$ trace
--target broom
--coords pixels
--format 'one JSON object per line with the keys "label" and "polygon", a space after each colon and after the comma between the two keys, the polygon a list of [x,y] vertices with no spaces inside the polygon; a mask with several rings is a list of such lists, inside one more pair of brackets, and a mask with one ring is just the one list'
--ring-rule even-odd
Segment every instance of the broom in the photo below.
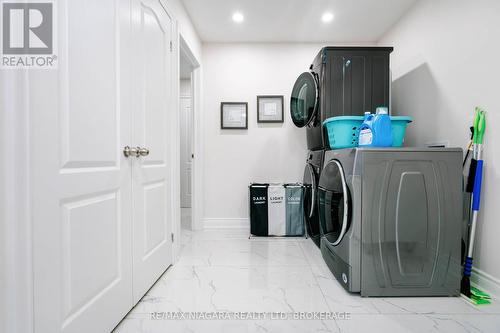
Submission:
{"label": "broom", "polygon": [[474,120],[473,155],[472,171],[473,180],[472,203],[472,219],[467,257],[465,259],[463,275],[461,282],[461,293],[469,299],[472,303],[477,305],[482,304],[490,304],[490,296],[474,287],[471,288],[470,282],[470,278],[472,271],[474,241],[480,204],[480,200],[483,170],[482,149],[484,135],[486,124],[485,112],[479,108],[476,107],[476,112]]}

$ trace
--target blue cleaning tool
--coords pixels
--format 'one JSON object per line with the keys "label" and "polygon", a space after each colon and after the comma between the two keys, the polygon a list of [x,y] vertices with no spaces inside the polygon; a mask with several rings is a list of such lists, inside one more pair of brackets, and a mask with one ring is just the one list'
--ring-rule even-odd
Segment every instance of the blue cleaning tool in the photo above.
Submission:
{"label": "blue cleaning tool", "polygon": [[465,259],[463,275],[461,282],[461,293],[469,298],[474,300],[475,294],[471,294],[470,277],[472,272],[474,244],[478,215],[480,208],[480,202],[483,170],[482,149],[484,135],[486,127],[486,112],[476,107],[476,113],[474,118],[473,157],[477,162],[475,162],[475,167],[472,197],[472,221],[470,230],[468,250],[467,255]]}

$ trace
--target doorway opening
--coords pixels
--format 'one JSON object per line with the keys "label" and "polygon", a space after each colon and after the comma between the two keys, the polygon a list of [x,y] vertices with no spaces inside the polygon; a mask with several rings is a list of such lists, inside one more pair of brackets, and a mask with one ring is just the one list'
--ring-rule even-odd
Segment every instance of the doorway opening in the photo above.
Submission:
{"label": "doorway opening", "polygon": [[195,90],[194,73],[195,69],[199,66],[181,35],[180,41],[179,64],[179,102],[180,128],[180,183],[181,229],[186,230],[194,230],[193,217],[194,197],[193,192],[194,186],[193,181],[194,157],[194,107],[195,109],[194,96]]}

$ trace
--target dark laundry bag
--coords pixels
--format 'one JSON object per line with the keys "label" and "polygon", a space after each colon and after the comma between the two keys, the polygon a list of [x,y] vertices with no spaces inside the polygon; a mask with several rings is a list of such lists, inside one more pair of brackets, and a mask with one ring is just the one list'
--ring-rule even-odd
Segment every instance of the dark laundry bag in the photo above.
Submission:
{"label": "dark laundry bag", "polygon": [[285,184],[286,200],[286,236],[303,236],[305,232],[303,201],[304,195],[304,187],[300,184]]}
{"label": "dark laundry bag", "polygon": [[251,235],[260,236],[268,236],[268,188],[269,184],[258,184],[256,183],[249,186],[250,208],[250,231]]}

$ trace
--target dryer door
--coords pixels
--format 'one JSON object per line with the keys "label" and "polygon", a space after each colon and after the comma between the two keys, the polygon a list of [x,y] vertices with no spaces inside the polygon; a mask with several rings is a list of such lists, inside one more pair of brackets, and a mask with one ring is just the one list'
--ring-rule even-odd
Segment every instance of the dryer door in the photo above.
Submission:
{"label": "dryer door", "polygon": [[298,127],[311,126],[314,122],[318,111],[319,97],[319,92],[317,80],[314,73],[308,72],[304,72],[299,76],[294,85],[291,95],[290,107],[291,117],[294,124]]}
{"label": "dryer door", "polygon": [[306,191],[307,200],[304,201],[305,208],[304,211],[306,215],[310,218],[313,216],[316,206],[316,201],[317,183],[316,179],[317,177],[313,166],[309,163],[308,163],[305,170],[304,175],[304,182],[309,190],[310,191]]}
{"label": "dryer door", "polygon": [[341,163],[337,160],[332,160],[325,165],[325,167],[322,172],[318,189],[318,204],[320,224],[322,234],[330,244],[334,246],[339,244],[349,227],[351,215],[351,203],[349,191],[347,186],[343,169]]}
{"label": "dryer door", "polygon": [[309,237],[317,244],[319,244],[319,237],[320,233],[319,228],[319,224],[317,210],[317,185],[318,177],[316,173],[312,164],[308,163],[305,168],[303,182],[305,189],[303,205],[304,205],[304,217],[306,224],[306,230]]}

